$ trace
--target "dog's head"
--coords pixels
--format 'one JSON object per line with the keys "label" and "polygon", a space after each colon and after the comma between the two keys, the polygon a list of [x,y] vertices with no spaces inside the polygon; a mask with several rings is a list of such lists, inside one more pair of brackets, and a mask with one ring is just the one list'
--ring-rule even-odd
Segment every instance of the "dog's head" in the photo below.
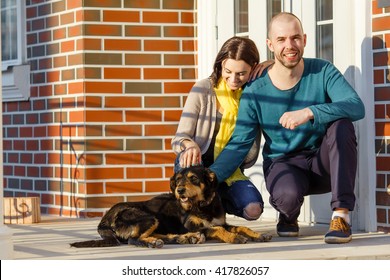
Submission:
{"label": "dog's head", "polygon": [[170,187],[175,196],[178,200],[184,210],[188,211],[195,207],[203,207],[209,205],[215,197],[218,184],[215,174],[210,170],[206,168],[199,166],[195,166],[193,167],[185,168],[176,173],[171,177],[170,182]]}

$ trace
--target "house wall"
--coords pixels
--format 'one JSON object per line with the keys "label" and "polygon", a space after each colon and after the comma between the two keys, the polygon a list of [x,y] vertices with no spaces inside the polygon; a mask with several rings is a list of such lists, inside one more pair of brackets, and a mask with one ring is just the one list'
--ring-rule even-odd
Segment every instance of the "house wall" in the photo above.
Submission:
{"label": "house wall", "polygon": [[41,213],[70,216],[101,216],[107,208],[117,202],[143,199],[169,190],[169,179],[173,171],[174,155],[169,144],[175,132],[185,98],[196,78],[196,0],[109,0],[105,1],[81,0],[64,1],[26,0],[27,26],[27,54],[31,69],[31,96],[29,101],[4,103],[3,109],[4,133],[4,186],[5,196],[37,196],[41,198]]}
{"label": "house wall", "polygon": [[377,218],[378,230],[382,230],[388,232],[390,231],[390,70],[390,7],[382,8],[378,6],[378,1],[372,1],[372,15],[373,13],[372,27],[373,41],[372,39],[373,53],[374,89],[375,109],[375,140],[377,178],[376,194]]}

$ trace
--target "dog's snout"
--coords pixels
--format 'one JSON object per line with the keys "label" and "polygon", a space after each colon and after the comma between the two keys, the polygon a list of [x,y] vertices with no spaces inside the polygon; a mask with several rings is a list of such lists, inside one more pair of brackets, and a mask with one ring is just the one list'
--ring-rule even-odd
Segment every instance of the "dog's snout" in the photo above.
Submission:
{"label": "dog's snout", "polygon": [[184,187],[180,187],[178,188],[177,189],[177,193],[181,195],[185,193],[185,188]]}

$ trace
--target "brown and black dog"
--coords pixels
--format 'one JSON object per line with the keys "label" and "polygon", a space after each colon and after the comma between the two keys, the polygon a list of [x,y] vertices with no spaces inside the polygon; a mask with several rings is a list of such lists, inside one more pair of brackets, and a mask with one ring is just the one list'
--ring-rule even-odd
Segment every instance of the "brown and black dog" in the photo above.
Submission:
{"label": "brown and black dog", "polygon": [[218,184],[214,173],[203,167],[192,167],[183,169],[171,177],[170,182],[171,193],[159,195],[147,201],[137,202],[125,202],[114,205],[103,217],[98,226],[98,232],[102,239],[77,242],[69,244],[74,247],[97,247],[118,246],[122,243],[155,248],[160,248],[166,243],[193,244],[202,243],[209,239],[230,243],[245,243],[249,240],[257,242],[271,241],[272,236],[268,234],[262,234],[242,226],[233,226],[226,223],[226,216],[219,197],[216,192]]}

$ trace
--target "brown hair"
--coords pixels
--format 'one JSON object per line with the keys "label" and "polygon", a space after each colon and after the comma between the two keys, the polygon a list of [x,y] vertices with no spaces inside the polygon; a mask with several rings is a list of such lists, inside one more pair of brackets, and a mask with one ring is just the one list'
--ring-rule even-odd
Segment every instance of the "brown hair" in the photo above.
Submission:
{"label": "brown hair", "polygon": [[222,62],[227,59],[242,60],[244,61],[253,68],[259,62],[260,58],[258,50],[255,44],[251,39],[247,38],[239,37],[236,36],[229,39],[224,43],[216,57],[213,68],[213,72],[210,76],[210,78],[214,87],[216,86],[222,74]]}

